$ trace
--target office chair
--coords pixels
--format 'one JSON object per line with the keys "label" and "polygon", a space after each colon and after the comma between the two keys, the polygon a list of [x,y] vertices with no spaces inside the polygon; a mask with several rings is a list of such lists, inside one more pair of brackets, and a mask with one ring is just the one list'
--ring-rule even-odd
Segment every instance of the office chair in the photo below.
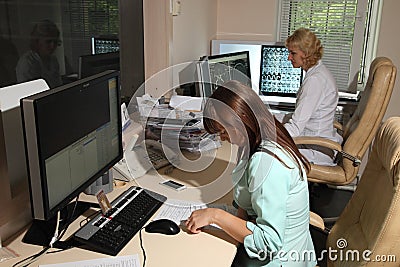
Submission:
{"label": "office chair", "polygon": [[[331,229],[325,229],[323,221],[317,214],[310,213],[310,224],[325,232],[326,242],[325,251],[332,251],[332,256],[326,256],[328,266],[398,266],[400,257],[400,233],[399,229],[400,219],[400,117],[392,117],[382,124],[377,133],[368,162],[355,192],[337,221]],[[397,261],[391,262],[395,257]],[[313,239],[315,245],[317,240]]]}
{"label": "office chair", "polygon": [[329,148],[337,151],[337,166],[324,166],[311,164],[311,169],[307,179],[312,182],[335,185],[346,185],[351,183],[357,176],[361,161],[366,151],[371,144],[384,115],[393,90],[397,71],[391,60],[385,57],[378,57],[373,60],[370,67],[368,79],[364,89],[360,94],[360,99],[357,107],[354,113],[344,127],[337,122],[333,125],[342,132],[343,140],[342,144],[337,143],[324,138],[312,137],[298,137],[294,138],[296,145],[307,144],[311,144]]}

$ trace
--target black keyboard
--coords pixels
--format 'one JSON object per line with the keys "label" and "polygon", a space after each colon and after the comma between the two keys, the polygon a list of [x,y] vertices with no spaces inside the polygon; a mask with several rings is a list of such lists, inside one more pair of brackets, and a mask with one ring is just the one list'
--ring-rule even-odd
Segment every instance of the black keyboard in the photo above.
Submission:
{"label": "black keyboard", "polygon": [[80,243],[82,248],[114,256],[118,254],[123,248],[144,225],[150,218],[166,200],[166,197],[151,191],[140,188],[141,187],[131,186],[115,200],[111,204],[112,208],[105,214],[99,214],[93,219],[77,231],[74,235],[74,239]]}

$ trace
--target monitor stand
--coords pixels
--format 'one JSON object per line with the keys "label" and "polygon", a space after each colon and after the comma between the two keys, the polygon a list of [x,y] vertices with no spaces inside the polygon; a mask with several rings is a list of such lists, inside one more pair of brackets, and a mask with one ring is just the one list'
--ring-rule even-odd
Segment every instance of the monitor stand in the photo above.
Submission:
{"label": "monitor stand", "polygon": [[[49,247],[50,242],[54,234],[57,220],[57,216],[54,217],[46,221],[42,220],[34,219],[30,227],[26,233],[22,240],[25,243],[47,247]],[[61,212],[59,230],[59,232],[64,228],[65,224],[68,224],[72,222],[90,208],[93,207],[99,208],[99,205],[97,203],[93,203],[78,201],[74,212],[72,216],[72,212],[75,206],[75,202],[68,204]],[[65,249],[70,248],[75,246],[74,240],[72,238],[64,241],[58,241],[53,244],[53,247],[61,249]]]}

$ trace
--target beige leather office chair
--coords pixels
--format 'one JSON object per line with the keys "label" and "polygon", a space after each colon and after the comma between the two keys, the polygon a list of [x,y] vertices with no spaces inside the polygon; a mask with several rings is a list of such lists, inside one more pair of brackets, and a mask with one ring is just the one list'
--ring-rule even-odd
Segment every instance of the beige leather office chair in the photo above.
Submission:
{"label": "beige leather office chair", "polygon": [[354,113],[344,127],[337,123],[334,125],[342,131],[343,139],[343,143],[341,144],[322,138],[308,137],[294,137],[296,144],[314,144],[329,148],[338,151],[339,160],[337,166],[323,166],[312,164],[308,179],[312,182],[323,183],[335,185],[345,185],[351,183],[356,177],[358,173],[360,163],[366,151],[372,142],[378,128],[386,111],[394,86],[397,70],[390,59],[383,57],[378,57],[371,63],[368,80],[364,89],[360,94],[360,101]]}
{"label": "beige leather office chair", "polygon": [[[329,232],[326,243],[326,250],[337,250],[331,254],[338,257],[335,261],[332,257],[327,257],[328,266],[399,266],[400,256],[400,233],[399,229],[400,221],[400,117],[392,117],[385,122],[377,133],[369,159],[355,192],[337,221]],[[315,214],[311,214],[311,224],[323,229],[323,219],[315,219]],[[359,261],[355,256],[359,255]]]}

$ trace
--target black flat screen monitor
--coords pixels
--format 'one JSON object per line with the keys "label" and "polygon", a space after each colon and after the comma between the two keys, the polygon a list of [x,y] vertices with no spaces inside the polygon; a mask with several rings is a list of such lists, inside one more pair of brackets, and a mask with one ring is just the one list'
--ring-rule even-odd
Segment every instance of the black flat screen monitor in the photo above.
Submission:
{"label": "black flat screen monitor", "polygon": [[[45,222],[53,220],[59,211],[64,210],[68,204],[123,157],[121,115],[119,89],[119,71],[107,71],[102,73],[41,93],[21,99],[22,116],[29,180],[32,215],[34,219]],[[26,242],[35,244],[36,240]],[[37,244],[42,244],[39,240]]]}
{"label": "black flat screen monitor", "polygon": [[[229,53],[209,56],[207,61],[208,63],[209,77],[211,85],[211,94],[216,88],[216,87],[230,80],[237,80],[247,85],[251,88],[252,87],[250,69],[249,51],[243,51],[239,52]],[[205,82],[207,81],[205,77]]]}
{"label": "black flat screen monitor", "polygon": [[78,78],[80,79],[88,77],[102,72],[108,70],[120,70],[120,61],[119,52],[112,52],[108,53],[95,54],[87,55],[83,55],[79,57],[79,63]]}
{"label": "black flat screen monitor", "polygon": [[259,94],[262,95],[269,95],[284,96],[295,97],[302,81],[302,72],[301,68],[294,68],[288,58],[289,53],[287,48],[283,45],[262,45],[261,52]]}

